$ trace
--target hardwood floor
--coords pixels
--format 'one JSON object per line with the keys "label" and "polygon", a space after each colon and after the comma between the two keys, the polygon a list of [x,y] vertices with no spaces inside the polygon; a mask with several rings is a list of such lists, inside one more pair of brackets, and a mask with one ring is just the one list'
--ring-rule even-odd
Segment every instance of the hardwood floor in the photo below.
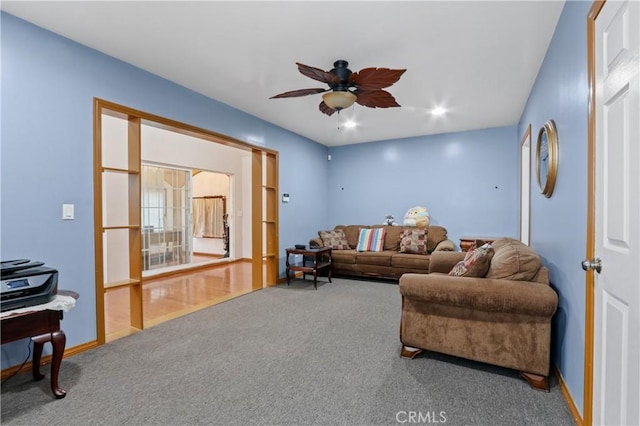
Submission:
{"label": "hardwood floor", "polygon": [[[214,265],[210,268],[197,270],[159,278],[144,278],[143,283],[143,319],[145,328],[158,324],[241,295],[252,291],[251,281],[252,277],[251,261],[237,261],[228,263]],[[130,334],[129,291],[127,287],[105,293],[105,331],[108,341]]]}
{"label": "hardwood floor", "polygon": [[[210,254],[202,254],[194,253],[191,257],[190,265],[195,265],[199,264],[212,262],[223,258],[222,254],[218,255]],[[160,264],[151,265],[149,270],[152,271],[169,267],[181,265],[184,263],[179,259],[173,260],[166,260],[164,263]]]}

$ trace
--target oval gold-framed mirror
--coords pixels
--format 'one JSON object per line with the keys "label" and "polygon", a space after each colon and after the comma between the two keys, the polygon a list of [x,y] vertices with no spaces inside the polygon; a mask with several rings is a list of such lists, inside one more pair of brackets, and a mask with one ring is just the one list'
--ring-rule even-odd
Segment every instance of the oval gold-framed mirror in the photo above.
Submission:
{"label": "oval gold-framed mirror", "polygon": [[536,169],[538,184],[543,195],[548,198],[552,195],[556,182],[558,166],[558,139],[556,126],[554,120],[548,120],[541,128],[538,134],[536,153]]}

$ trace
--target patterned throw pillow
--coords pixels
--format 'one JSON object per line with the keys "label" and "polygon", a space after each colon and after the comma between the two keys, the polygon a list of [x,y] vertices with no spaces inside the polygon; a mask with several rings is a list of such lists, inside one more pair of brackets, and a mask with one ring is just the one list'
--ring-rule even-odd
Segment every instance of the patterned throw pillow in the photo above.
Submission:
{"label": "patterned throw pillow", "polygon": [[318,231],[318,233],[323,242],[323,247],[330,247],[337,250],[346,250],[350,248],[345,235],[343,231],[340,228],[339,230],[323,231]]}
{"label": "patterned throw pillow", "polygon": [[369,229],[360,229],[356,250],[360,252],[379,252],[383,251],[383,246],[386,232],[386,228],[373,228]]}
{"label": "patterned throw pillow", "polygon": [[423,254],[427,254],[427,234],[426,229],[422,228],[415,228],[417,229],[405,230],[402,235],[400,243],[400,253]]}
{"label": "patterned throw pillow", "polygon": [[448,274],[454,276],[475,277],[484,277],[488,271],[494,252],[493,247],[489,244],[485,244],[479,247],[469,249],[464,259],[456,264]]}

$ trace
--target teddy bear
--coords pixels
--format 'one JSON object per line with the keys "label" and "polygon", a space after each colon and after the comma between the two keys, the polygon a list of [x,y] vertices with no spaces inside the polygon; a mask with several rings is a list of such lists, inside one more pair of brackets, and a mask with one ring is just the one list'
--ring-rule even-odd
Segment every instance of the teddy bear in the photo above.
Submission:
{"label": "teddy bear", "polygon": [[403,223],[404,226],[410,226],[421,227],[425,228],[429,225],[429,221],[430,217],[426,207],[417,206],[409,209],[404,216]]}
{"label": "teddy bear", "polygon": [[384,224],[388,226],[396,226],[397,224],[394,220],[394,216],[390,214],[386,215],[385,216],[385,220]]}

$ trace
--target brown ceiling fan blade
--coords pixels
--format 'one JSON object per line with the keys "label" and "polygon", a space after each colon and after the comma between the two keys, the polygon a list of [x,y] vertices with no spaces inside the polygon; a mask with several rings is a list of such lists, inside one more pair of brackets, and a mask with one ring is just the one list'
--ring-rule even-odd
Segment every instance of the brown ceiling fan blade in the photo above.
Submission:
{"label": "brown ceiling fan blade", "polygon": [[382,90],[369,90],[363,91],[357,90],[353,93],[355,93],[357,97],[356,102],[361,105],[367,107],[375,108],[379,108],[400,107],[393,96],[389,92]]}
{"label": "brown ceiling fan blade", "polygon": [[312,88],[310,89],[302,89],[285,92],[274,96],[270,97],[270,99],[283,98],[298,97],[325,92],[329,90],[324,88]]}
{"label": "brown ceiling fan blade", "polygon": [[334,74],[320,69],[299,63],[296,63],[298,67],[299,72],[306,76],[315,80],[323,82],[329,84],[340,84],[340,78]]}
{"label": "brown ceiling fan blade", "polygon": [[319,110],[323,113],[329,116],[330,116],[337,111],[336,110],[331,108],[323,101],[319,104]]}
{"label": "brown ceiling fan blade", "polygon": [[406,69],[373,68],[366,68],[354,73],[349,76],[349,82],[354,84],[359,90],[376,90],[391,86],[398,81]]}

